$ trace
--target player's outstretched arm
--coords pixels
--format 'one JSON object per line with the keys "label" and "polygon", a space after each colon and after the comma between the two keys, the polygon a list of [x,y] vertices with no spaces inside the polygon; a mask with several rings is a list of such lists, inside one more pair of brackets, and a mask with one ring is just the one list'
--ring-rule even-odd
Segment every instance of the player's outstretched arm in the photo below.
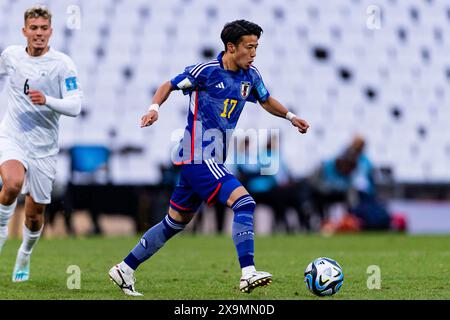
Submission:
{"label": "player's outstretched arm", "polygon": [[301,119],[291,112],[286,108],[278,101],[271,96],[265,101],[260,103],[263,108],[270,113],[276,116],[284,118],[290,120],[293,125],[298,128],[298,131],[303,134],[307,132],[309,125],[305,120]]}
{"label": "player's outstretched arm", "polygon": [[145,115],[142,116],[141,121],[141,128],[149,126],[153,124],[158,118],[159,106],[163,104],[166,101],[173,89],[171,82],[167,81],[158,88],[152,100],[152,104]]}

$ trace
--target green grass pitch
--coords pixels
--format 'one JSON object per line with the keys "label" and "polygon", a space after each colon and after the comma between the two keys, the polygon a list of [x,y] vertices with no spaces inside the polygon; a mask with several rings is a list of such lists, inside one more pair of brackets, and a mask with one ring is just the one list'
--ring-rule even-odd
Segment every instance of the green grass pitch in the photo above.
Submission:
{"label": "green grass pitch", "polygon": [[[136,288],[145,295],[139,298],[126,297],[109,279],[107,273],[111,266],[122,259],[137,242],[139,237],[119,238],[41,239],[34,251],[31,261],[31,280],[23,283],[11,283],[11,276],[17,250],[20,244],[19,240],[8,240],[0,256],[0,299],[187,299],[239,299],[261,300],[282,299],[295,300],[320,299],[448,299],[450,295],[450,247],[449,236],[414,236],[391,234],[369,234],[326,236],[314,235],[281,235],[257,237],[255,244],[257,268],[273,273],[273,283],[267,287],[257,289],[250,294],[239,293],[238,286],[240,272],[231,236],[214,236],[178,235],[153,257],[142,265],[136,273]],[[308,292],[303,281],[303,272],[309,261],[322,256],[333,258],[342,265],[345,277],[341,291],[332,297],[318,298]],[[378,265],[381,271],[381,289],[367,289],[368,274],[366,269],[371,265]],[[71,289],[66,286],[70,275],[67,270],[70,265],[79,266],[81,273],[81,289]]]}

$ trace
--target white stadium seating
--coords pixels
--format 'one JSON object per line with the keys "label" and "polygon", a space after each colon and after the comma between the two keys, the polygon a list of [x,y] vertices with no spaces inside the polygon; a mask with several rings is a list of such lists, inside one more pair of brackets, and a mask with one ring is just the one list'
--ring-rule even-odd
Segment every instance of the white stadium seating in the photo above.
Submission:
{"label": "white stadium seating", "polygon": [[[156,183],[159,179],[159,164],[170,162],[170,151],[175,143],[169,140],[172,132],[185,126],[188,98],[179,92],[174,93],[161,109],[159,122],[151,128],[140,129],[139,119],[149,106],[154,89],[189,65],[208,60],[202,53],[204,49],[211,49],[215,55],[221,50],[220,31],[226,22],[243,18],[259,23],[265,31],[260,41],[256,63],[272,95],[311,123],[311,132],[301,136],[288,122],[273,118],[257,105],[247,104],[238,126],[242,128],[280,128],[282,135],[281,148],[285,162],[296,176],[306,176],[321,161],[336,154],[348,143],[354,133],[361,133],[368,139],[367,152],[377,166],[390,166],[397,182],[450,182],[450,33],[450,2],[443,0],[381,0],[376,2],[381,11],[381,29],[369,30],[367,8],[375,3],[369,0],[309,1],[230,0],[224,1],[193,0],[47,0],[43,1],[54,13],[52,46],[70,55],[78,67],[84,92],[84,115],[74,119],[61,119],[60,145],[65,148],[78,143],[101,143],[117,150],[127,145],[141,146],[145,152],[123,156],[116,154],[112,160],[112,175],[114,183]],[[34,1],[1,0],[0,5],[0,50],[12,44],[25,44],[21,32],[23,13]],[[67,30],[67,7],[77,4],[81,11],[81,29]],[[67,161],[60,161],[59,180],[64,181],[68,176]],[[327,59],[319,59],[313,54],[316,48],[322,48],[327,54]],[[350,78],[346,80],[340,76],[340,69],[350,72]],[[4,91],[0,99],[3,110],[6,101]],[[373,99],[365,94],[367,88],[374,92]]]}

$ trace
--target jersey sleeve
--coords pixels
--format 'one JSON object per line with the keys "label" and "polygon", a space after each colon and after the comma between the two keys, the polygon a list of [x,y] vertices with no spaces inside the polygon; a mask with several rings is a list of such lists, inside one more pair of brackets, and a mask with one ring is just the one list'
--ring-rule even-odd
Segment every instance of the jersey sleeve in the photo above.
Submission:
{"label": "jersey sleeve", "polygon": [[246,101],[248,101],[256,103],[257,101],[261,102],[265,102],[269,98],[270,94],[266,87],[260,74],[257,70],[252,68],[254,76],[253,82],[253,86],[251,90],[250,94]]}
{"label": "jersey sleeve", "polygon": [[75,65],[71,59],[67,57],[64,62],[61,68],[60,75],[60,91],[62,96],[60,98],[76,96],[82,97],[82,92],[77,70]]}
{"label": "jersey sleeve", "polygon": [[2,56],[0,54],[0,93],[3,89],[4,85],[4,79],[3,77],[7,75],[6,65],[5,64]]}
{"label": "jersey sleeve", "polygon": [[3,53],[5,52],[1,53],[0,58],[0,76],[4,76],[7,75],[6,63],[5,59],[6,61],[5,53]]}
{"label": "jersey sleeve", "polygon": [[184,72],[178,75],[171,80],[172,87],[176,90],[182,90],[185,95],[190,93],[203,86],[204,80],[204,75],[201,71],[197,73],[198,65],[193,65],[185,68]]}

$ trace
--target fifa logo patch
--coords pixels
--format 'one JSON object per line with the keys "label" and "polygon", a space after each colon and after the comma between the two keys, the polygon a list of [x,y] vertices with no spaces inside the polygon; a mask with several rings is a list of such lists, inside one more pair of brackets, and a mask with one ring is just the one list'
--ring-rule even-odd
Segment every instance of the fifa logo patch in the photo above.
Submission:
{"label": "fifa logo patch", "polygon": [[78,89],[77,82],[77,78],[75,77],[70,77],[65,79],[66,90],[69,91],[76,90]]}
{"label": "fifa logo patch", "polygon": [[240,90],[240,94],[243,99],[246,99],[249,95],[251,86],[250,82],[244,81],[242,81],[241,84]]}
{"label": "fifa logo patch", "polygon": [[140,243],[146,250],[147,248],[147,242],[145,238],[141,238]]}

